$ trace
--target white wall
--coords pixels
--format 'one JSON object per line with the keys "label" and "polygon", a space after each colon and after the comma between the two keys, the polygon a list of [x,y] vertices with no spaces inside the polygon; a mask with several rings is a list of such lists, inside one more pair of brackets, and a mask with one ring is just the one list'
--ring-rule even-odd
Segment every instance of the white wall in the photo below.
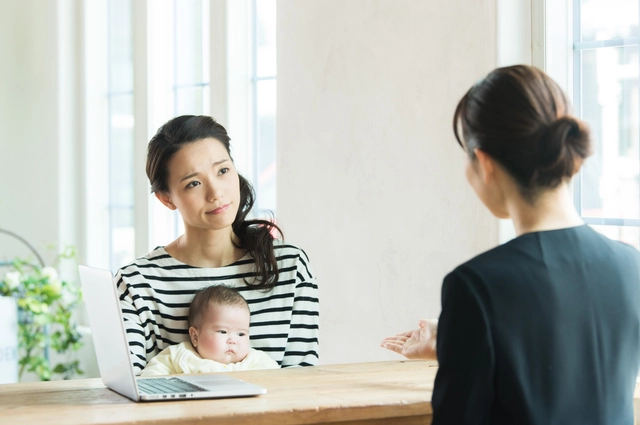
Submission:
{"label": "white wall", "polygon": [[[0,99],[12,99],[0,102],[0,126],[2,130],[0,138],[0,227],[18,233],[40,248],[59,239],[60,231],[58,224],[60,215],[58,199],[59,191],[59,161],[57,69],[57,21],[50,18],[56,15],[56,3],[35,1],[3,2],[3,11],[0,15],[0,26],[2,33],[0,40],[0,54],[3,64],[0,68]],[[21,254],[28,254],[27,250],[5,236],[0,235],[0,257],[14,249]]]}
{"label": "white wall", "polygon": [[471,2],[467,0],[428,1],[390,0],[281,0],[278,4],[278,218],[288,241],[306,249],[319,281],[321,300],[321,360],[322,364],[399,358],[378,347],[382,337],[415,328],[418,318],[438,316],[440,309],[440,289],[443,276],[459,263],[498,243],[497,223],[474,196],[464,177],[465,156],[452,135],[451,122],[456,103],[468,88],[496,65],[496,1]]}
{"label": "white wall", "polygon": [[[31,242],[50,266],[60,248],[72,244],[82,250],[82,243],[79,236],[82,228],[80,195],[82,184],[82,150],[78,138],[79,130],[77,87],[80,78],[77,65],[79,48],[76,30],[80,3],[76,0],[43,1],[39,0],[3,1],[0,16],[0,55],[2,62],[0,69],[0,193],[0,227],[18,234]],[[12,259],[16,256],[28,257],[32,254],[22,243],[0,233],[0,262]],[[90,338],[85,338],[85,347],[78,355],[88,376],[98,376]],[[70,268],[63,269],[63,279],[75,280],[77,272],[71,263]],[[33,380],[35,376],[28,376],[25,380]]]}
{"label": "white wall", "polygon": [[[497,243],[497,225],[472,194],[463,177],[464,155],[451,136],[451,119],[456,102],[468,87],[496,65],[496,3],[507,0],[470,1],[347,0],[281,0],[278,4],[278,218],[289,241],[303,247],[310,256],[321,287],[321,362],[332,363],[399,358],[377,347],[383,337],[415,326],[417,318],[438,316],[441,278],[457,264]],[[0,227],[19,232],[42,250],[48,243],[75,243],[83,253],[81,145],[78,135],[85,132],[75,124],[83,106],[72,89],[74,81],[83,82],[76,65],[81,47],[68,29],[82,2],[75,0],[2,2],[0,17],[0,54],[4,59],[0,71]],[[3,255],[27,254],[25,250],[0,234],[0,260]],[[95,376],[95,365],[87,354],[90,376]]]}
{"label": "white wall", "polygon": [[[81,224],[79,220],[81,213],[78,198],[80,184],[78,160],[76,93],[76,43],[74,31],[77,5],[74,0],[41,1],[27,0],[18,2],[2,2],[3,11],[0,15],[0,56],[3,60],[0,70],[0,127],[2,131],[0,138],[0,228],[15,232],[28,240],[50,261],[65,244],[78,244],[77,237]],[[0,260],[30,253],[23,246],[6,236],[0,235]]]}

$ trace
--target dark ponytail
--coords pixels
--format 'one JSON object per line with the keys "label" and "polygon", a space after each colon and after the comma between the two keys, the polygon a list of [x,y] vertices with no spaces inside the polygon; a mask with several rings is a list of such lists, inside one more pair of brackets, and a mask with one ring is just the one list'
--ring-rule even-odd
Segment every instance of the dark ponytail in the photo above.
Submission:
{"label": "dark ponytail", "polygon": [[[209,116],[182,115],[169,121],[159,128],[157,132],[150,141],[148,146],[146,170],[151,186],[151,192],[168,192],[168,164],[173,155],[181,149],[183,145],[207,138],[214,138],[222,143],[231,159],[230,144],[230,139],[225,128]],[[278,281],[279,275],[277,259],[275,255],[273,242],[276,234],[283,236],[281,229],[271,221],[258,219],[246,220],[255,202],[255,193],[250,183],[243,176],[239,175],[240,203],[236,217],[232,225],[234,232],[239,239],[238,247],[247,250],[255,260],[256,272],[252,279],[245,278],[245,282],[249,285],[267,290],[273,288]]]}
{"label": "dark ponytail", "polygon": [[244,279],[248,285],[269,290],[275,286],[279,278],[278,264],[273,244],[274,232],[284,236],[281,229],[271,221],[260,219],[246,220],[255,202],[255,194],[252,186],[243,176],[239,175],[240,185],[240,206],[232,227],[240,242],[237,246],[248,251],[255,260],[256,264],[256,274],[253,280]]}
{"label": "dark ponytail", "polygon": [[582,163],[591,153],[591,145],[589,131],[585,123],[570,115],[570,105],[565,95],[556,83],[542,71],[531,66],[518,65],[495,69],[467,92],[457,105],[453,122],[455,138],[474,160],[474,149],[479,148],[500,163],[514,179],[522,195],[528,202],[533,203],[541,191],[558,186],[572,177],[579,169]]}

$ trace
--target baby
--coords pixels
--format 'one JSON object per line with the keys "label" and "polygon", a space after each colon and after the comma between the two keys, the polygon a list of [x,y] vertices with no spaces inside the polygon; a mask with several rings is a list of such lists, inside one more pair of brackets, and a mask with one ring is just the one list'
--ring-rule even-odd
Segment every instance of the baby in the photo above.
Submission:
{"label": "baby", "polygon": [[188,373],[202,373],[257,369],[279,369],[279,365],[264,352],[249,348],[249,335],[250,313],[248,305],[244,298],[233,289],[223,285],[213,285],[198,291],[192,301],[189,311],[188,320],[190,341],[167,347],[150,361],[141,373],[142,376]]}

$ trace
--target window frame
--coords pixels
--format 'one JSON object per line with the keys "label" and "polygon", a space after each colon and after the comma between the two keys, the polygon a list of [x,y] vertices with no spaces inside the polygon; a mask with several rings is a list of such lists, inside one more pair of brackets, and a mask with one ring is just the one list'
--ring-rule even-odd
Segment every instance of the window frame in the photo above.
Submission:
{"label": "window frame", "polygon": [[[544,70],[556,81],[570,98],[575,116],[582,117],[581,90],[581,54],[584,50],[611,47],[638,46],[640,37],[593,41],[573,41],[580,40],[580,0],[567,0],[558,2],[545,0],[531,0],[530,6],[531,14],[531,64]],[[571,187],[574,205],[584,222],[589,225],[627,227],[640,228],[640,218],[593,217],[585,216],[582,209],[583,185],[583,169],[573,179]],[[501,240],[505,240],[504,234],[509,232],[501,231]],[[640,204],[640,192],[637,200]]]}
{"label": "window frame", "polygon": [[[640,48],[640,37],[610,39],[606,40],[581,41],[581,27],[580,23],[581,0],[567,0],[572,2],[572,20],[573,32],[572,67],[573,73],[572,77],[573,81],[571,95],[574,112],[578,117],[582,117],[582,93],[580,88],[582,84],[581,65],[582,53],[587,50],[615,47],[626,47],[635,46]],[[583,170],[574,178],[573,187],[574,204],[585,223],[592,225],[599,225],[625,227],[640,227],[640,218],[590,217],[584,216],[582,212],[582,184]],[[637,198],[640,204],[640,191]],[[640,163],[640,154],[638,160]]]}
{"label": "window frame", "polygon": [[[257,76],[256,25],[256,0],[202,0],[209,12],[203,11],[203,18],[208,24],[208,29],[203,32],[203,37],[208,37],[206,52],[209,58],[203,77],[207,81],[209,95],[202,113],[209,114],[226,127],[232,137],[232,155],[239,171],[247,177],[258,191],[256,159],[260,142],[256,129],[257,121],[257,83],[266,79],[276,79],[275,75],[266,78]],[[83,240],[87,264],[112,270],[111,227],[111,204],[108,198],[110,176],[107,158],[109,146],[108,99],[108,42],[108,22],[103,12],[109,5],[109,0],[97,0],[83,6],[83,34],[88,40],[83,46],[84,73],[87,83],[83,91],[85,164],[84,211]],[[156,246],[169,243],[170,232],[158,238],[155,229],[167,221],[163,215],[159,220],[153,215],[159,203],[151,193],[145,169],[147,144],[161,123],[154,121],[152,104],[157,99],[152,71],[154,65],[151,9],[161,3],[148,0],[133,0],[132,7],[133,95],[133,187],[133,206],[134,234],[133,259],[149,252]],[[173,216],[173,232],[176,238],[182,231],[182,221],[176,212]],[[177,76],[174,71],[174,93],[173,114],[177,115]],[[179,7],[177,0],[163,0],[166,6]],[[228,95],[229,91],[235,93],[232,100]],[[97,63],[91,59],[100,56]]]}

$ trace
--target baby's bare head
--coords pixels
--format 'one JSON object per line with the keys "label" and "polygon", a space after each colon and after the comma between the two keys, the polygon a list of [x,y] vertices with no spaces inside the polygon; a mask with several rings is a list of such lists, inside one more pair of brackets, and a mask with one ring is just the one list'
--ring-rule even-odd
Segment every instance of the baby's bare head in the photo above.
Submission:
{"label": "baby's bare head", "polygon": [[194,327],[198,328],[201,324],[204,314],[207,312],[210,305],[226,306],[244,308],[249,311],[248,305],[245,299],[232,287],[224,285],[213,285],[197,291],[191,303],[188,316],[188,327]]}

